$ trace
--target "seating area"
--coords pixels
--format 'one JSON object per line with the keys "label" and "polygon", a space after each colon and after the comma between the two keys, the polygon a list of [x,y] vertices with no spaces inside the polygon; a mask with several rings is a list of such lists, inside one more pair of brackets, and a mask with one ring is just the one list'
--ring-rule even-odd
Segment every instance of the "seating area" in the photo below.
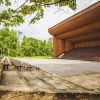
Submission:
{"label": "seating area", "polygon": [[8,70],[9,63],[6,57],[3,61],[3,70]]}
{"label": "seating area", "polygon": [[3,59],[3,56],[0,56],[0,60]]}
{"label": "seating area", "polygon": [[23,66],[21,61],[14,59],[10,59],[13,64],[16,68],[17,70],[21,71],[22,66]]}
{"label": "seating area", "polygon": [[20,61],[16,59],[11,59],[13,58],[10,59],[11,61],[18,71],[21,71],[23,67],[25,70],[31,71],[34,70],[39,71],[41,69],[39,68],[25,62]]}
{"label": "seating area", "polygon": [[25,70],[30,70],[28,71],[34,70],[39,71],[41,69],[39,68],[34,66],[25,62],[23,62],[23,66]]}
{"label": "seating area", "polygon": [[64,53],[64,54],[62,58],[65,59],[70,59],[75,60],[73,59],[82,60],[96,61],[100,61],[100,46],[95,46],[93,47],[88,47],[74,48],[69,51],[65,52]]}
{"label": "seating area", "polygon": [[2,63],[3,65],[2,58],[4,57],[0,58],[0,80],[1,82],[2,78],[3,67]]}

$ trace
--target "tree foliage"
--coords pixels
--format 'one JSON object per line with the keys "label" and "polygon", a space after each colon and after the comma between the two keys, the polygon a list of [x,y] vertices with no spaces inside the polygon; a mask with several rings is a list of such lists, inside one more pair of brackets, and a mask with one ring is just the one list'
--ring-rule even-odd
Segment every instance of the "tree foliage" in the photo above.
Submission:
{"label": "tree foliage", "polygon": [[3,28],[5,29],[1,29],[0,32],[0,53],[3,54],[8,55],[6,54],[13,56],[17,55],[15,54],[16,50],[15,52],[16,49],[16,46],[18,41],[16,36],[16,32],[13,30],[10,31],[8,28]]}
{"label": "tree foliage", "polygon": [[1,55],[14,56],[32,56],[30,57],[35,56],[51,56],[52,54],[52,47],[53,49],[52,45],[52,41],[51,37],[48,41],[44,41],[40,40],[30,37],[25,37],[24,35],[24,38],[23,38],[21,43],[18,38],[20,37],[18,36],[22,33],[21,32],[17,32],[13,30],[10,31],[8,28],[4,28],[0,30],[0,53]]}
{"label": "tree foliage", "polygon": [[22,4],[19,6],[17,7],[19,8],[11,7],[14,6],[14,3],[11,2],[11,0],[0,0],[0,5],[4,7],[7,6],[8,9],[7,10],[3,10],[0,14],[0,24],[4,25],[5,26],[14,26],[19,25],[23,23],[24,23],[25,20],[23,19],[27,16],[28,16],[32,15],[32,19],[30,19],[30,23],[34,23],[42,18],[43,18],[44,12],[44,7],[51,7],[49,6],[53,5],[61,7],[64,6],[68,6],[72,9],[75,10],[76,8],[76,0],[25,0],[27,1],[21,0],[22,1],[18,0],[15,0],[15,4],[16,3],[23,1],[24,1],[23,4]]}
{"label": "tree foliage", "polygon": [[29,37],[24,37],[22,42],[21,45],[23,53],[23,56],[51,56],[52,54],[52,39],[51,41],[47,40],[49,41],[45,41],[39,40],[31,37],[27,38]]}

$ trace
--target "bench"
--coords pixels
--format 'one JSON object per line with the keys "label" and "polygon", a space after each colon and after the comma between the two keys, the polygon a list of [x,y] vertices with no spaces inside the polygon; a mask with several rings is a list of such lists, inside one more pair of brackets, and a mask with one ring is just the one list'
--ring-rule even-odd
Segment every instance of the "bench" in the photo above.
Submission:
{"label": "bench", "polygon": [[16,65],[15,65],[18,71],[21,71],[22,65],[18,64]]}
{"label": "bench", "polygon": [[3,70],[8,70],[9,63],[8,63],[7,59],[4,59],[3,66]]}
{"label": "bench", "polygon": [[1,60],[0,63],[0,83],[2,79],[3,69],[3,65],[1,64],[3,64]]}
{"label": "bench", "polygon": [[41,70],[40,69],[40,68],[34,66],[25,62],[23,62],[23,67],[27,70],[32,71],[30,70],[35,69],[37,71]]}
{"label": "bench", "polygon": [[31,71],[33,66],[29,64],[24,62],[23,65],[23,67],[27,70]]}
{"label": "bench", "polygon": [[18,71],[21,71],[22,66],[22,62],[14,59],[10,59],[11,61],[14,65]]}
{"label": "bench", "polygon": [[37,67],[36,66],[36,71],[39,71],[41,69]]}
{"label": "bench", "polygon": [[18,60],[14,59],[10,59],[13,64],[14,64],[17,69],[17,70],[21,71],[21,69],[23,66],[25,70],[32,71],[32,69],[36,69],[34,70],[39,71],[41,69],[39,68],[25,62],[22,62]]}

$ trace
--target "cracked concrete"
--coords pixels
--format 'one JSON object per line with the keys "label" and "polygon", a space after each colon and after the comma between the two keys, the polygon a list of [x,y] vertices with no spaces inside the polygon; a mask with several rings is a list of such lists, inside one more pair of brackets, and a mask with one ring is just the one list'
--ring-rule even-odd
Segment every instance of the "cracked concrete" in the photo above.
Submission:
{"label": "cracked concrete", "polygon": [[[37,71],[36,70],[28,71],[23,68],[21,71],[17,71],[15,67],[10,62],[9,70],[7,71],[3,71],[2,81],[0,83],[0,89],[1,93],[2,93],[6,94],[4,95],[1,94],[0,98],[3,98],[0,100],[5,100],[9,98],[9,99],[16,100],[28,100],[28,98],[33,98],[35,100],[39,100],[43,98],[48,98],[48,100],[60,100],[62,100],[57,97],[58,98],[54,99],[56,94],[60,94],[58,93],[62,94],[63,92],[63,97],[62,95],[59,96],[63,98],[67,98],[66,95],[68,96],[68,94],[72,95],[75,94],[74,97],[75,98],[77,97],[77,93],[82,96],[86,96],[85,97],[87,96],[83,94],[85,94],[89,95],[90,93],[92,97],[99,96],[97,95],[95,90],[96,90],[100,82],[95,79],[99,79],[100,75],[99,74],[94,76],[95,75],[89,76],[87,78],[87,74],[86,76],[76,76],[64,77],[49,73],[43,70]],[[42,92],[46,94],[45,97],[39,95],[38,93],[42,93]],[[17,93],[19,95],[22,93],[22,96],[19,96],[16,98],[17,99],[11,97],[13,96],[17,97]],[[49,93],[53,95],[51,96],[46,95]],[[93,80],[96,82],[92,82],[93,84],[91,84],[91,80]],[[23,93],[28,93],[24,96],[23,97]],[[60,63],[58,67],[61,67],[61,64]],[[36,94],[34,97],[33,94],[36,93]],[[88,81],[86,85],[86,83],[87,79]],[[86,99],[89,100],[93,100],[91,99]],[[91,85],[90,87],[89,85],[89,83]],[[85,65],[87,63],[86,61]],[[28,95],[29,93],[30,95],[30,96]],[[64,94],[65,94],[66,94],[65,97]],[[56,67],[57,69],[57,66],[55,66]],[[83,82],[82,80],[83,78]],[[93,85],[93,89],[92,87]],[[26,95],[26,99],[25,97]],[[62,99],[64,100],[66,99]],[[70,100],[69,98],[68,100]],[[74,100],[73,98],[72,100]],[[47,65],[46,66],[47,68]],[[43,99],[44,100],[46,99]],[[50,99],[49,98],[50,97]]]}

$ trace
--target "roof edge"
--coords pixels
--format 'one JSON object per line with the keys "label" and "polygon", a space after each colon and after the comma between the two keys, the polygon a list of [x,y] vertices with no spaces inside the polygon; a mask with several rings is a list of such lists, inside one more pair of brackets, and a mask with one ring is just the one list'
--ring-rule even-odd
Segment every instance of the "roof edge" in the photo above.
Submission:
{"label": "roof edge", "polygon": [[52,34],[50,31],[60,26],[61,25],[63,25],[68,22],[74,19],[75,18],[76,18],[82,15],[87,12],[88,12],[93,9],[99,6],[100,6],[100,1],[97,1],[97,2],[88,7],[77,13],[64,20],[57,24],[48,29],[49,33]]}

